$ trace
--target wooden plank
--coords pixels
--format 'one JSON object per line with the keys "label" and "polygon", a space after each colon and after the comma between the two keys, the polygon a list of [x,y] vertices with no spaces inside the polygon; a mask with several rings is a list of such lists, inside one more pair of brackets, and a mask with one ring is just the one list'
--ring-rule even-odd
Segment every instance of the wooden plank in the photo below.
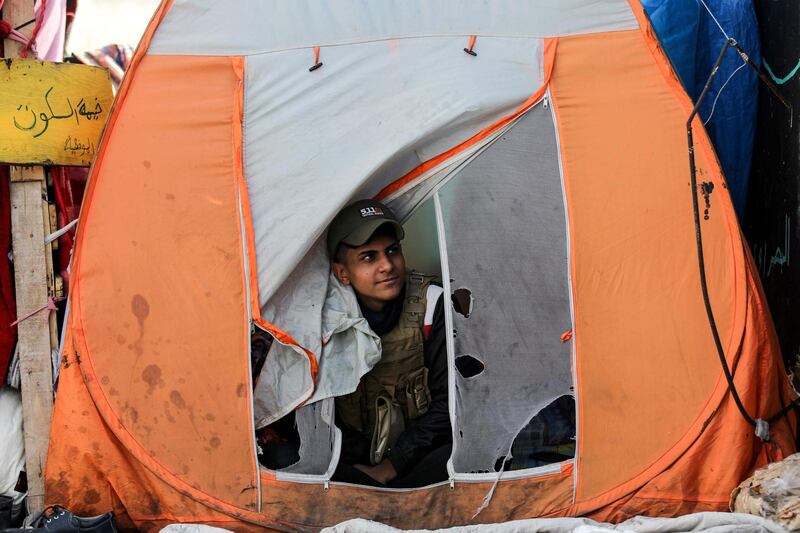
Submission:
{"label": "wooden plank", "polygon": [[40,167],[29,166],[29,167],[12,166],[11,178],[10,179],[11,182],[34,181],[40,182],[45,179],[43,169]]}
{"label": "wooden plank", "polygon": [[[42,311],[18,324],[18,350],[21,375],[24,433],[28,487],[27,507],[30,514],[38,514],[44,507],[44,472],[49,439],[50,422],[53,405],[50,317],[48,311]],[[18,316],[23,316],[38,309],[47,302],[48,294],[47,250],[44,245],[45,231],[42,202],[45,192],[45,176],[43,167],[11,167],[11,188],[10,192],[12,235],[17,307]],[[6,0],[2,10],[3,19],[14,28],[34,18],[34,0]],[[18,57],[22,48],[17,42],[6,40],[4,44],[6,57]],[[33,26],[29,24],[20,31],[28,37]]]}
{"label": "wooden plank", "polygon": [[[26,470],[28,481],[28,510],[32,515],[44,508],[44,471],[48,446],[51,415],[53,406],[52,382],[50,313],[45,310],[34,315],[18,324],[18,351],[21,374],[26,462]],[[46,248],[43,244],[45,236],[42,212],[43,180],[11,183],[11,213],[17,312],[20,317],[38,309],[48,301]]]}
{"label": "wooden plank", "polygon": [[6,59],[0,66],[0,162],[16,164],[32,164],[89,166],[94,157],[105,122],[113,100],[111,80],[107,69],[84,65],[16,59]]}
{"label": "wooden plank", "polygon": [[[8,0],[3,4],[2,11],[3,19],[13,27],[18,27],[34,18],[34,0]],[[8,39],[4,41],[5,57],[22,57],[23,44]],[[27,38],[29,38],[33,29],[33,24],[29,24],[18,31]]]}

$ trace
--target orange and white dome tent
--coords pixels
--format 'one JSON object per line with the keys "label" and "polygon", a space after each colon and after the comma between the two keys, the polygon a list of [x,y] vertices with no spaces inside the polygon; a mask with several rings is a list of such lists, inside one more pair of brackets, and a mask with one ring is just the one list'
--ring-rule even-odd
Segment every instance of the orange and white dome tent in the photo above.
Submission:
{"label": "orange and white dome tent", "polygon": [[[47,500],[86,515],[113,508],[121,524],[151,530],[172,522],[201,522],[228,528],[312,529],[360,516],[400,527],[434,527],[545,516],[587,515],[607,522],[638,514],[669,516],[704,510],[726,510],[730,491],[757,467],[795,452],[793,415],[772,421],[768,443],[759,439],[734,405],[709,328],[698,272],[685,125],[692,107],[636,0],[411,0],[378,2],[363,0],[164,0],[153,18],[118,95],[87,188],[72,264],[72,284],[47,466]],[[328,408],[317,409],[322,424],[302,429],[301,467],[276,473],[259,466],[254,436],[257,417],[249,357],[251,328],[267,329],[285,350],[266,361],[275,395],[272,413],[296,408],[312,399],[325,365],[320,315],[328,278],[323,236],[339,208],[363,196],[384,199],[405,221],[429,208],[432,222],[415,239],[433,243],[446,291],[469,287],[474,307],[467,317],[448,309],[450,381],[450,408],[454,439],[449,482],[414,490],[382,490],[329,482],[341,445]],[[709,139],[695,121],[698,179],[707,185],[697,195],[708,216],[701,221],[710,302],[743,405],[752,418],[768,419],[792,398],[764,298]],[[533,413],[572,388],[577,404],[576,457],[542,467],[496,473],[494,468]],[[484,373],[464,378],[453,365],[465,353],[484,361]]]}

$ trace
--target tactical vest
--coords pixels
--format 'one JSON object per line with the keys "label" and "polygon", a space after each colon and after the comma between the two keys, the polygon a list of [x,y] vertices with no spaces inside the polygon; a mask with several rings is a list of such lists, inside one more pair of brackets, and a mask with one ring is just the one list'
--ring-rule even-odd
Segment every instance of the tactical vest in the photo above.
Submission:
{"label": "tactical vest", "polygon": [[336,398],[336,411],[340,422],[345,426],[362,433],[371,442],[370,460],[373,465],[380,463],[386,453],[395,443],[400,434],[404,431],[408,421],[419,417],[427,411],[431,400],[431,395],[428,386],[428,370],[424,363],[423,346],[423,331],[427,289],[434,278],[413,272],[406,279],[404,304],[398,323],[393,329],[381,337],[382,353],[380,361],[366,374],[362,377],[356,391],[348,395]]}

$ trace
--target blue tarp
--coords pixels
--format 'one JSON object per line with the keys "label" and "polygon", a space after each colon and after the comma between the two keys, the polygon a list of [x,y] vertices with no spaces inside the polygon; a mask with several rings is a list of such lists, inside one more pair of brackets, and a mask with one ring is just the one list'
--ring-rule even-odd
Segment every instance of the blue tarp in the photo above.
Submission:
{"label": "blue tarp", "polygon": [[[746,202],[755,128],[758,94],[758,78],[733,49],[729,49],[705,99],[698,112],[704,121],[726,177],[735,208],[740,220],[743,218]],[[690,96],[695,100],[699,96],[726,39],[716,22],[699,0],[642,0],[643,5],[664,48]],[[760,38],[752,0],[704,0],[707,6],[727,35],[735,39],[756,64],[760,64]]]}

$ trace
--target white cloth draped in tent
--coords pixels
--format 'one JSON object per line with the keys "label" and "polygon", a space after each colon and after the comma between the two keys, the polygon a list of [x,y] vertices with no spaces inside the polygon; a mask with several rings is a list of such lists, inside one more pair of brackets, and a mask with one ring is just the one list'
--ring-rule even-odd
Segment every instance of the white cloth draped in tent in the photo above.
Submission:
{"label": "white cloth draped in tent", "polygon": [[[321,355],[319,359],[319,370],[313,394],[305,403],[309,404],[326,399],[351,393],[356,389],[361,378],[381,359],[381,339],[371,330],[366,320],[362,315],[352,287],[342,285],[331,272],[328,280],[325,301],[321,313]],[[297,348],[274,341],[267,357],[268,364],[263,366],[254,394],[256,427],[262,427],[286,414],[308,393],[300,389],[308,384],[301,376],[307,372],[303,363],[305,356],[298,358]],[[294,306],[290,308],[299,315],[294,320],[302,320],[307,308]],[[301,297],[307,287],[301,285],[294,297]]]}

